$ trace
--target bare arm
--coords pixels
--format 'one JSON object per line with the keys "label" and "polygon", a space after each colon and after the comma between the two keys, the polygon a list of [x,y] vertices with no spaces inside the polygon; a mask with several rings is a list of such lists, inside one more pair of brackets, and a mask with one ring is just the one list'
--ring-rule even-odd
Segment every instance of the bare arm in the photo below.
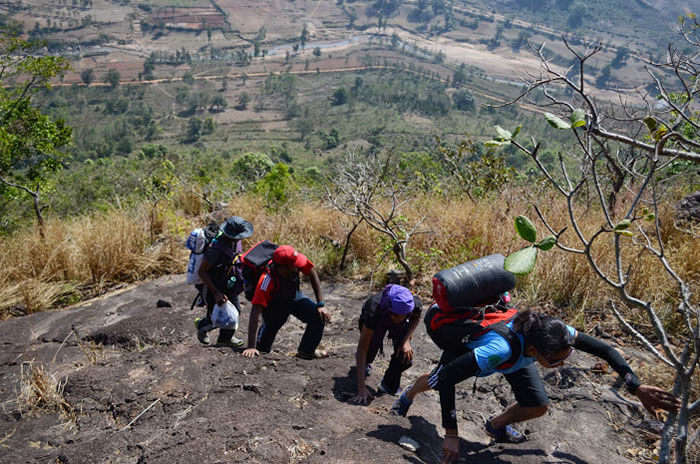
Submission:
{"label": "bare arm", "polygon": [[226,301],[226,296],[217,289],[211,279],[209,272],[212,267],[211,265],[204,256],[198,272],[199,277],[209,290],[211,291],[215,298],[216,303],[220,304]]}
{"label": "bare arm", "polygon": [[253,357],[259,355],[259,351],[256,349],[257,335],[258,328],[259,318],[264,308],[260,305],[253,305],[252,308],[249,320],[248,337],[248,347],[244,350],[243,355],[246,357]]}
{"label": "bare arm", "polygon": [[[318,275],[313,267],[309,274],[311,284],[314,291],[317,302],[323,302],[323,297],[320,282]],[[330,322],[330,315],[326,309],[321,305],[317,309],[324,323]]]}
{"label": "bare arm", "polygon": [[323,301],[323,297],[319,277],[314,268],[312,268],[309,274],[311,286],[312,286],[317,302]]}
{"label": "bare arm", "polygon": [[358,343],[356,354],[356,367],[357,389],[357,395],[350,401],[365,405],[369,399],[369,393],[366,388],[366,375],[367,355],[374,332],[375,331],[367,327],[363,327],[360,335],[360,339]]}

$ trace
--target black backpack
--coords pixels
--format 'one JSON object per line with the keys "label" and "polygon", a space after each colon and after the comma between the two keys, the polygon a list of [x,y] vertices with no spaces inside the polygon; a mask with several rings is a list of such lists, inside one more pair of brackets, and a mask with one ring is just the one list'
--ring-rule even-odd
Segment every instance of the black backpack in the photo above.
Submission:
{"label": "black backpack", "polygon": [[254,245],[240,256],[241,270],[243,281],[243,289],[245,296],[248,301],[252,301],[258,281],[261,275],[267,268],[278,245],[266,240],[262,240]]}

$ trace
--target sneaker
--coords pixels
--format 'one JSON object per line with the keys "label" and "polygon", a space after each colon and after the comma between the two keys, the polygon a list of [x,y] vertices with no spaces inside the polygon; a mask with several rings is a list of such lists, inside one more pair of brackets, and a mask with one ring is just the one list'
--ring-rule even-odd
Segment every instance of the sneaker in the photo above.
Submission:
{"label": "sneaker", "polygon": [[509,425],[499,429],[494,428],[491,423],[491,418],[485,423],[485,432],[497,442],[502,443],[520,443],[526,441],[527,439],[524,434],[523,434],[513,427]]}
{"label": "sneaker", "polygon": [[390,391],[385,385],[382,380],[377,389],[380,393],[389,395],[394,396],[396,395],[396,391]]}
{"label": "sneaker", "polygon": [[226,341],[222,340],[217,340],[216,347],[228,347],[232,348],[237,349],[243,348],[245,344],[244,341],[236,337],[232,337],[231,340]]}
{"label": "sneaker", "polygon": [[392,406],[390,410],[391,414],[399,416],[406,417],[408,411],[412,403],[412,401],[408,398],[404,392],[396,399]]}
{"label": "sneaker", "polygon": [[328,352],[324,350],[317,349],[312,353],[307,353],[299,351],[296,353],[296,357],[302,359],[308,360],[326,358],[330,355],[329,354]]}

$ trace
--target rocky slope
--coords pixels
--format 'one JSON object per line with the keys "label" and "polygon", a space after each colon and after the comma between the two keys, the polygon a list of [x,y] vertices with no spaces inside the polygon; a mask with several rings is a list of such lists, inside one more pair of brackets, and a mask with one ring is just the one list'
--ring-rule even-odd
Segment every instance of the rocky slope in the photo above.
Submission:
{"label": "rocky slope", "polygon": [[[353,284],[324,284],[333,319],[327,328],[323,344],[333,355],[324,360],[306,361],[293,358],[303,327],[293,319],[282,329],[271,354],[250,361],[228,348],[203,347],[195,338],[192,320],[202,309],[189,310],[194,293],[181,276],[169,276],[109,295],[70,310],[36,314],[0,323],[0,403],[0,461],[10,463],[321,463],[439,462],[441,433],[437,394],[430,393],[418,399],[406,419],[388,414],[393,397],[377,397],[368,408],[347,404],[355,388],[351,370],[358,335],[357,320],[365,291]],[[523,425],[530,439],[521,445],[491,445],[482,430],[482,421],[513,399],[506,381],[498,376],[478,381],[475,395],[469,380],[458,391],[463,463],[623,463],[640,462],[633,454],[644,445],[642,435],[653,441],[655,436],[637,428],[646,424],[636,407],[610,391],[614,376],[595,373],[596,359],[577,352],[568,367],[545,373],[553,405],[545,417]],[[40,367],[62,383],[64,400],[63,415],[44,403],[28,409],[25,400],[31,372],[38,373]],[[430,369],[440,356],[421,325],[413,343],[417,360],[407,376],[410,380]],[[400,447],[397,442],[401,436],[411,437],[421,446],[415,454]],[[375,387],[388,358],[378,360],[368,384]],[[243,326],[238,335],[244,338],[249,305],[244,305]],[[159,298],[172,303],[172,307],[157,307]]]}

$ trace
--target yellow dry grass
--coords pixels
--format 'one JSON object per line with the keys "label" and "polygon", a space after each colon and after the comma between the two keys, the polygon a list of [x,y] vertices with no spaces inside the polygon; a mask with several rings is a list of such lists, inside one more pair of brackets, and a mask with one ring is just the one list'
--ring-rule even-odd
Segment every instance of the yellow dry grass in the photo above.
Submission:
{"label": "yellow dry grass", "polygon": [[[184,272],[187,254],[182,244],[190,228],[207,223],[206,205],[196,191],[182,191],[175,195],[172,204],[161,203],[155,210],[148,204],[137,210],[115,210],[65,221],[49,220],[44,241],[35,232],[25,232],[3,240],[5,252],[0,257],[0,312],[6,318],[9,308],[20,306],[28,312],[42,310],[99,292],[118,282],[135,281],[165,273]],[[492,253],[510,254],[527,244],[514,233],[513,218],[520,213],[536,219],[524,191],[509,191],[475,203],[465,199],[436,196],[417,197],[402,212],[407,224],[413,224],[423,217],[421,233],[414,235],[408,243],[408,259],[417,274],[420,293],[429,297],[431,288],[430,278],[437,270]],[[311,258],[325,274],[336,274],[340,251],[331,245],[328,238],[343,243],[353,220],[317,201],[297,201],[275,212],[265,209],[263,200],[254,196],[242,195],[231,199],[226,208],[214,218],[219,221],[229,214],[242,216],[254,224],[255,233],[244,245],[249,245],[263,239],[291,244]],[[540,253],[535,273],[518,281],[517,299],[528,304],[550,304],[560,309],[561,315],[584,326],[592,314],[596,317],[611,312],[605,304],[614,291],[599,279],[583,256],[554,250]],[[634,259],[630,291],[654,302],[668,324],[674,321],[674,294],[678,290],[649,253],[638,255],[638,248],[627,246],[626,256]],[[373,269],[381,273],[397,266],[385,236],[363,224],[352,236],[347,277],[366,278]],[[695,290],[700,280],[700,241],[673,228],[672,208],[666,207],[661,217],[668,259]],[[557,230],[568,225],[566,204],[553,196],[540,198],[546,205],[543,212]],[[614,255],[612,242],[606,238],[594,247],[594,253],[608,271],[612,270]],[[600,216],[593,209],[576,211],[582,218],[581,227],[587,235],[601,227]],[[580,247],[570,226],[561,240],[568,245]],[[636,310],[631,313],[636,322],[643,323],[645,315]],[[549,234],[537,220],[539,239]],[[626,245],[632,245],[631,239],[624,238]]]}
{"label": "yellow dry grass", "polygon": [[17,403],[20,413],[35,412],[51,412],[58,413],[61,418],[68,424],[74,424],[77,418],[76,410],[68,403],[64,397],[63,392],[65,384],[59,380],[45,369],[43,365],[30,362],[22,363],[21,369],[19,394],[17,398]]}
{"label": "yellow dry grass", "polygon": [[90,216],[85,216],[63,221],[54,219],[47,221],[45,239],[41,239],[35,230],[28,230],[3,240],[3,247],[8,251],[0,256],[0,268],[4,271],[0,279],[0,315],[7,318],[10,308],[21,307],[25,313],[48,309],[58,302],[71,303],[84,296],[91,296],[116,283],[134,281],[161,274],[180,271],[186,257],[179,238],[164,232],[151,241],[151,230],[150,211],[143,210],[130,211],[115,210]]}

